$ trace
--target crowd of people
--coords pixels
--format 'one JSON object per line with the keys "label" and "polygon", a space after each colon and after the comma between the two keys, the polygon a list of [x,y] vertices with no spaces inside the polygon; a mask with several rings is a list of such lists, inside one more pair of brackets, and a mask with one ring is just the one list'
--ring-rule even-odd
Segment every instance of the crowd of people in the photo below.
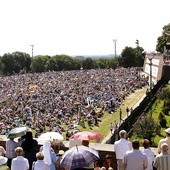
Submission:
{"label": "crowd of people", "polygon": [[[77,125],[83,125],[83,121],[87,121],[89,125],[91,124],[98,125],[98,119],[101,118],[104,112],[114,112],[122,103],[126,96],[138,89],[142,88],[144,86],[148,85],[148,78],[139,74],[138,68],[118,68],[115,70],[110,69],[102,70],[90,70],[70,71],[35,73],[7,76],[5,77],[0,77],[0,113],[1,123],[0,130],[1,134],[7,134],[11,129],[22,125],[26,125],[35,130],[35,137],[38,137],[42,132],[53,131],[61,133],[66,132],[66,137],[69,138],[74,131],[77,131]],[[32,133],[28,133],[26,137],[17,142],[12,138],[6,141],[6,150],[0,147],[3,165],[12,170],[19,170],[17,161],[22,159],[24,167],[22,170],[34,169],[35,170],[41,169],[43,165],[44,170],[52,170],[57,169],[56,163],[58,158],[63,155],[54,154],[54,151],[49,142],[42,150],[36,150],[38,144],[33,138]],[[106,159],[104,164],[95,163],[93,168],[96,170],[99,169],[104,169],[109,170],[114,169],[111,155],[107,155],[105,159]],[[122,162],[125,158],[121,156],[121,159],[118,158],[118,166],[128,166],[128,161]],[[110,127],[111,133],[114,127],[112,124]],[[132,142],[131,149],[135,147]],[[116,142],[115,145],[115,150],[117,155],[116,146]],[[125,146],[124,151],[128,150]],[[55,164],[51,165],[52,161]],[[62,167],[58,168],[58,169],[62,169]],[[129,111],[127,113],[128,116]]]}
{"label": "crowd of people", "polygon": [[14,127],[22,125],[26,125],[36,130],[36,137],[41,133],[47,130],[55,131],[60,133],[67,132],[68,137],[73,131],[75,127],[79,124],[83,125],[83,121],[87,121],[89,125],[91,124],[98,125],[98,119],[102,117],[104,111],[110,112],[116,110],[120,105],[127,95],[146,85],[148,80],[143,76],[139,75],[138,68],[118,68],[115,70],[110,69],[100,70],[90,70],[68,71],[24,74],[0,77],[0,112],[1,124],[0,128],[1,134],[5,134]]}

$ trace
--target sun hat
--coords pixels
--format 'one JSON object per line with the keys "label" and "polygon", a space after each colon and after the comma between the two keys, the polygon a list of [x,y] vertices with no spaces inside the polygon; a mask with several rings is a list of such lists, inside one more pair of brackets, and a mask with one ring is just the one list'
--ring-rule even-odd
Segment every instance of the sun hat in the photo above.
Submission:
{"label": "sun hat", "polygon": [[2,165],[6,163],[8,159],[9,158],[3,157],[5,156],[0,156],[0,165]]}
{"label": "sun hat", "polygon": [[58,154],[56,155],[61,156],[65,153],[64,152],[63,150],[59,150]]}
{"label": "sun hat", "polygon": [[170,128],[168,128],[164,131],[169,134],[170,134]]}

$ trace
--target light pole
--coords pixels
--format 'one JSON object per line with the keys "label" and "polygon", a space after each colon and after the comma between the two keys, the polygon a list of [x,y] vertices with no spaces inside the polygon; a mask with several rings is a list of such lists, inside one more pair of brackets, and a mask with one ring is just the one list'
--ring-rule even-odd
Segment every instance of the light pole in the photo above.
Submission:
{"label": "light pole", "polygon": [[150,103],[152,99],[152,64],[153,66],[152,60],[154,56],[150,55],[149,57],[148,55],[150,69]]}
{"label": "light pole", "polygon": [[34,45],[30,45],[32,49],[32,57],[33,59],[33,55]]}
{"label": "light pole", "polygon": [[117,54],[116,53],[116,47],[117,39],[113,39],[115,50],[115,58]]}

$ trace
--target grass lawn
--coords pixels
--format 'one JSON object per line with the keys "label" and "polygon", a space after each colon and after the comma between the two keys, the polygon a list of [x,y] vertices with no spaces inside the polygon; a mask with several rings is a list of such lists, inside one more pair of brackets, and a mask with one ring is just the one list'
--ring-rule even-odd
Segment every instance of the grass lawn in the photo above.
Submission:
{"label": "grass lawn", "polygon": [[[152,111],[152,115],[155,121],[157,121],[159,124],[159,117],[158,119],[160,112],[164,111],[163,110],[164,105],[164,101],[162,100],[158,100],[158,98],[152,107],[152,110],[150,112]],[[154,139],[155,146],[156,145],[157,145],[160,139],[164,138],[166,134],[165,133],[164,131],[166,128],[161,128],[161,134],[156,136]],[[167,123],[166,125],[168,129],[169,126],[170,128],[170,115],[165,115],[165,116]],[[167,86],[170,88],[170,85]]]}
{"label": "grass lawn", "polygon": [[[160,113],[163,112],[164,106],[164,101],[162,100],[157,99],[153,105],[151,109],[148,113],[149,114],[153,113],[152,114],[152,118],[156,121],[154,122],[158,122],[156,123],[159,124],[159,118],[158,118]],[[159,140],[165,137],[166,135],[164,130],[167,129],[165,128],[161,128],[161,132],[160,135],[156,135],[154,139],[152,140],[154,141],[153,146],[156,147],[157,147]],[[170,115],[168,116],[169,115],[165,115],[165,119],[166,118],[167,123],[166,125],[168,129],[169,126],[170,128]],[[133,136],[132,134],[132,138],[135,138],[134,134]],[[170,85],[168,85],[168,86],[170,90]]]}

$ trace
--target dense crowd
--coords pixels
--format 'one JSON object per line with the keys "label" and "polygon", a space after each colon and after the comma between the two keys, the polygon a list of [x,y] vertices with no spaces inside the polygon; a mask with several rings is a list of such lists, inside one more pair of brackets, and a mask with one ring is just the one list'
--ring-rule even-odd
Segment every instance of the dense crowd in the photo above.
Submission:
{"label": "dense crowd", "polygon": [[112,112],[120,105],[127,95],[147,84],[147,79],[143,76],[139,75],[138,68],[119,68],[115,70],[109,69],[69,71],[54,72],[36,73],[25,74],[0,77],[0,112],[1,124],[0,128],[1,134],[6,134],[11,128],[25,124],[33,128],[38,132],[46,131],[46,129],[62,133],[68,129],[73,129],[82,122],[87,121],[90,125],[91,123],[98,124],[98,118],[102,117],[103,111]]}

